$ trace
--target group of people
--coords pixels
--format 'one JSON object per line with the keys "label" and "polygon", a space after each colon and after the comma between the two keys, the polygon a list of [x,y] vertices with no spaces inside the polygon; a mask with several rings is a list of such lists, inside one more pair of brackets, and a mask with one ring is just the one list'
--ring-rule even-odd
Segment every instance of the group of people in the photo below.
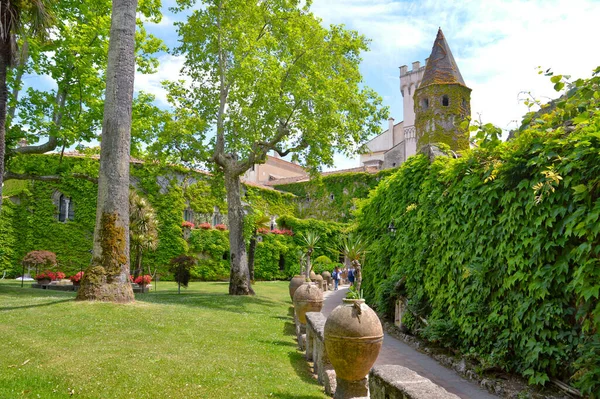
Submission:
{"label": "group of people", "polygon": [[355,273],[354,268],[350,267],[350,268],[346,267],[342,269],[339,267],[335,267],[334,271],[331,274],[332,278],[334,282],[334,290],[338,290],[339,283],[344,278],[344,272],[346,272],[345,278],[349,281],[350,286],[354,286],[355,277]]}

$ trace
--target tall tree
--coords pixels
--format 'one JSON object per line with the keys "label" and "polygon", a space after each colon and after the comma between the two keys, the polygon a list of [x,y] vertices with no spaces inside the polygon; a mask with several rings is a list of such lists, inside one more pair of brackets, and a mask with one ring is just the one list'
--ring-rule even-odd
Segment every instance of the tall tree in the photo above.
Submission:
{"label": "tall tree", "polygon": [[[231,264],[229,293],[235,295],[252,294],[243,232],[244,214],[241,201],[240,176],[254,164],[265,162],[268,153],[275,150],[281,157],[292,153],[292,159],[316,170],[321,164],[332,165],[335,150],[348,154],[355,152],[359,144],[379,130],[379,122],[386,117],[386,110],[381,109],[379,97],[371,90],[363,86],[359,70],[360,52],[367,50],[367,40],[356,32],[347,30],[340,26],[323,27],[320,20],[309,11],[310,1],[291,0],[238,1],[206,0],[188,14],[187,22],[177,25],[181,43],[176,52],[185,56],[184,73],[192,83],[178,82],[168,84],[174,107],[193,109],[206,121],[207,128],[180,142],[179,147],[196,147],[200,153],[210,137],[209,159],[224,176],[227,198],[230,234]],[[198,5],[196,0],[178,0],[179,11]]]}
{"label": "tall tree", "polygon": [[132,106],[135,69],[136,0],[114,0],[113,3],[106,77],[106,87],[99,173],[97,211],[92,265],[86,271],[77,295],[78,300],[96,300],[116,302],[131,302],[134,298],[129,278],[129,167]]}
{"label": "tall tree", "polygon": [[52,16],[48,11],[48,0],[0,0],[0,213],[2,206],[2,191],[4,172],[4,162],[6,150],[6,126],[8,98],[7,74],[10,67],[17,66],[22,62],[23,54],[27,53],[27,41],[23,38],[23,45],[19,54],[17,47],[17,34],[24,38],[31,36],[45,36],[46,30],[53,20]]}
{"label": "tall tree", "polygon": [[[102,100],[106,82],[105,78],[110,30],[111,0],[43,0],[52,2],[52,10],[55,17],[51,36],[45,40],[29,35],[25,41],[22,34],[17,37],[20,47],[15,68],[10,69],[8,77],[9,98],[6,125],[7,162],[4,179],[26,179],[34,176],[26,170],[22,170],[20,160],[24,156],[65,149],[79,142],[87,142],[98,139],[101,128],[104,102]],[[160,0],[140,0],[138,6],[136,53],[136,67],[139,72],[152,73],[159,64],[153,54],[165,48],[162,42],[145,31],[143,19],[153,22],[160,22]],[[139,141],[148,139],[156,122],[155,108],[151,106],[154,97],[140,93],[134,104],[134,114],[142,115],[134,126],[134,148],[140,148]],[[25,84],[25,82],[52,81],[51,85]],[[59,171],[50,170],[46,173],[57,175]],[[33,1],[22,1],[22,3],[36,3]]]}

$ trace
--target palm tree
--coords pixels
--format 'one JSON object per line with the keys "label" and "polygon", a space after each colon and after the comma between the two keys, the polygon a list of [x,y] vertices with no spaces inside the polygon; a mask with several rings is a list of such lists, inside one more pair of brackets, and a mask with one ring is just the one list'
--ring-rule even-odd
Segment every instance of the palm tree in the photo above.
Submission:
{"label": "palm tree", "polygon": [[362,280],[361,264],[364,260],[364,258],[368,251],[366,243],[360,235],[350,234],[344,238],[341,243],[340,251],[351,263],[355,270],[354,274],[355,276],[355,290],[360,293],[360,289]]}
{"label": "palm tree", "polygon": [[55,21],[49,10],[49,0],[0,0],[0,212],[2,207],[2,189],[4,174],[4,168],[6,148],[6,124],[8,97],[7,76],[9,68],[14,67],[17,62],[17,39],[33,36],[44,38],[47,33],[47,28]]}
{"label": "palm tree", "polygon": [[310,280],[311,262],[311,256],[316,248],[318,249],[317,245],[320,239],[320,235],[313,231],[308,231],[305,233],[300,233],[301,246],[304,247],[304,252],[306,260],[306,265],[305,276],[307,281]]}
{"label": "palm tree", "polygon": [[[158,243],[158,232],[155,211],[146,200],[138,195],[134,190],[130,190],[129,198],[130,214],[130,239],[131,251],[134,255],[134,264],[133,268],[135,278],[139,274],[143,274],[142,259],[144,252],[148,250],[156,250]],[[148,274],[153,275],[149,266]]]}
{"label": "palm tree", "polygon": [[135,41],[137,0],[112,0],[112,8],[110,36],[106,74],[106,89],[103,120],[98,187],[98,196],[92,265],[86,271],[77,294],[77,300],[95,300],[117,302],[130,302],[135,299],[129,280],[130,265],[129,252],[129,173],[133,94],[135,71]]}

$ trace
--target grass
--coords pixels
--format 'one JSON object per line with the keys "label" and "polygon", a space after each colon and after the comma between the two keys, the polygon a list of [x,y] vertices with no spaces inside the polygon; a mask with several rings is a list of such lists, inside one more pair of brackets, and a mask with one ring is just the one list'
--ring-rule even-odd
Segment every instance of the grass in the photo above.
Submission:
{"label": "grass", "polygon": [[175,283],[159,282],[157,291],[144,295],[136,294],[136,303],[127,305],[75,302],[73,293],[22,288],[16,281],[0,281],[0,344],[3,349],[0,358],[0,398],[66,398],[74,390],[73,397],[82,398],[280,398],[299,399],[326,398],[323,390],[309,374],[308,366],[301,353],[297,351],[287,282],[265,282],[255,284],[255,297],[230,297],[227,283],[193,283],[179,295]]}

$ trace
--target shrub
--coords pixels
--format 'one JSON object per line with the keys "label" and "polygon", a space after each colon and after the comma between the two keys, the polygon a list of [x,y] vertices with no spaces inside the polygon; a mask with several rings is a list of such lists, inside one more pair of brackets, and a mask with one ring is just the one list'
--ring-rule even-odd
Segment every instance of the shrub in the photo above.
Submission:
{"label": "shrub", "polygon": [[175,281],[187,288],[191,277],[190,269],[196,264],[196,259],[193,257],[185,255],[180,255],[180,256],[173,258],[170,263],[170,269],[169,269],[174,276]]}

